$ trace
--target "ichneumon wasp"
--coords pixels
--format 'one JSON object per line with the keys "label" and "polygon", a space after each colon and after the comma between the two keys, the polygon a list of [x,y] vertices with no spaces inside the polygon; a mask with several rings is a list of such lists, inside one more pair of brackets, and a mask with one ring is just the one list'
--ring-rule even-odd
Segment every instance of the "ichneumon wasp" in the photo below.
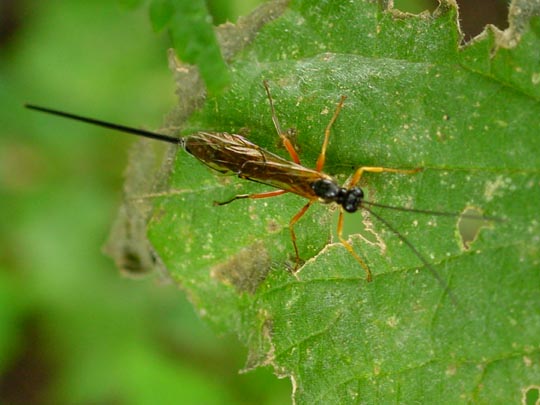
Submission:
{"label": "ichneumon wasp", "polygon": [[387,172],[399,174],[413,174],[422,170],[421,168],[407,169],[390,168],[379,166],[363,166],[357,169],[347,183],[342,186],[331,176],[323,172],[331,130],[345,103],[346,96],[342,96],[324,132],[324,139],[314,170],[301,165],[300,159],[290,139],[282,129],[276,113],[268,82],[262,81],[269,101],[273,124],[282,143],[292,160],[285,159],[251,142],[243,136],[231,133],[201,131],[180,138],[108,122],[35,105],[27,104],[27,108],[103,127],[114,130],[178,145],[213,170],[226,174],[234,174],[240,178],[264,184],[275,188],[275,190],[253,194],[245,194],[237,195],[226,201],[213,203],[217,205],[225,205],[237,200],[246,199],[260,199],[274,197],[288,193],[296,194],[307,199],[307,203],[292,217],[289,223],[290,234],[295,254],[295,271],[301,264],[294,227],[314,202],[328,204],[333,203],[339,206],[337,234],[341,243],[365,271],[367,281],[373,280],[370,268],[343,236],[344,212],[353,213],[360,209],[364,209],[385,226],[404,243],[433,275],[445,289],[446,283],[425,257],[415,246],[390,223],[370,208],[372,206],[432,215],[449,216],[486,220],[497,220],[491,217],[395,207],[364,200],[364,191],[357,185],[365,172],[378,173]]}

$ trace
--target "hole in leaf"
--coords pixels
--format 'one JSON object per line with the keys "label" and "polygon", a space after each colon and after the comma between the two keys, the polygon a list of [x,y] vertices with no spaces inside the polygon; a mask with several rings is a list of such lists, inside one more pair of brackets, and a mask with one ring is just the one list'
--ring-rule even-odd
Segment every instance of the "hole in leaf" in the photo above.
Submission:
{"label": "hole in leaf", "polygon": [[540,404],[540,387],[538,386],[530,386],[523,390],[522,404],[529,405],[536,405]]}
{"label": "hole in leaf", "polygon": [[461,242],[464,249],[468,250],[472,244],[477,238],[480,232],[483,227],[488,227],[489,223],[487,220],[482,217],[482,212],[477,208],[471,207],[467,207],[462,213],[458,221],[458,228],[459,234],[461,238]]}
{"label": "hole in leaf", "polygon": [[[508,27],[507,16],[508,18],[508,4],[507,0],[478,0],[474,1],[462,0],[457,0],[459,15],[459,23],[466,40],[470,39],[482,32],[487,24],[492,24],[496,26],[500,29],[504,29]],[[434,0],[394,0],[394,8],[404,12],[418,14],[425,10],[432,12],[438,7],[438,1]]]}

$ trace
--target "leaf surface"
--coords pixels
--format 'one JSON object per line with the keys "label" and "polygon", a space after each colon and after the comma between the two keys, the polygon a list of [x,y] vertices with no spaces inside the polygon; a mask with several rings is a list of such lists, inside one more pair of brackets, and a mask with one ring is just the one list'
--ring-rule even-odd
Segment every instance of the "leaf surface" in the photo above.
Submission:
{"label": "leaf surface", "polygon": [[347,95],[346,103],[332,130],[325,171],[344,182],[360,166],[424,169],[416,175],[366,173],[360,181],[368,200],[388,205],[459,213],[468,208],[505,220],[484,225],[468,249],[464,247],[457,217],[441,217],[373,208],[415,246],[449,287],[443,288],[413,252],[374,216],[364,212],[346,216],[346,232],[356,251],[367,261],[375,276],[369,284],[361,267],[336,239],[334,209],[315,204],[296,225],[300,255],[306,262],[295,276],[289,270],[294,256],[287,223],[307,201],[290,194],[270,199],[242,200],[217,208],[212,201],[224,201],[236,194],[269,191],[266,186],[216,174],[180,149],[175,157],[164,192],[157,196],[148,232],[152,245],[176,282],[186,290],[197,310],[221,332],[235,332],[250,349],[247,368],[271,364],[278,375],[292,378],[296,403],[401,402],[519,402],[540,379],[540,273],[538,204],[540,200],[539,151],[540,112],[538,71],[539,27],[538,8],[529,13],[512,47],[502,47],[494,28],[462,50],[454,3],[445,1],[433,15],[412,16],[381,8],[372,1],[341,2],[293,1],[282,15],[262,28],[252,43],[236,56],[230,66],[231,84],[225,93],[208,98],[203,108],[191,117],[183,132],[207,130],[241,133],[260,146],[286,157],[273,126],[262,80],[268,79],[282,128],[295,128],[302,163],[314,168],[327,124],[341,95]]}

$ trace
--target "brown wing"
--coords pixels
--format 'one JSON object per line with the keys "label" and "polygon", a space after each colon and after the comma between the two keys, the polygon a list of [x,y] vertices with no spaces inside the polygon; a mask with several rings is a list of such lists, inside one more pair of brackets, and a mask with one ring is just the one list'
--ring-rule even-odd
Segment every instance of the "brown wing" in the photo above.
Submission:
{"label": "brown wing", "polygon": [[199,160],[211,168],[223,173],[233,173],[242,178],[258,182],[281,189],[309,198],[317,198],[312,190],[311,185],[314,181],[326,178],[331,179],[328,175],[316,171],[287,160],[262,148],[243,137],[235,134],[221,133],[198,132],[185,138],[183,143],[185,149]]}
{"label": "brown wing", "polygon": [[260,160],[265,151],[261,148],[239,135],[224,133],[199,132],[183,138],[183,145],[185,150],[213,169],[223,173],[239,173],[241,168],[246,161],[251,160]]}
{"label": "brown wing", "polygon": [[318,198],[311,186],[313,182],[323,179],[332,179],[330,176],[302,166],[290,161],[278,157],[279,161],[273,160],[276,155],[271,154],[270,158],[265,161],[250,161],[246,162],[239,176],[246,179],[258,182],[294,193],[310,199]]}

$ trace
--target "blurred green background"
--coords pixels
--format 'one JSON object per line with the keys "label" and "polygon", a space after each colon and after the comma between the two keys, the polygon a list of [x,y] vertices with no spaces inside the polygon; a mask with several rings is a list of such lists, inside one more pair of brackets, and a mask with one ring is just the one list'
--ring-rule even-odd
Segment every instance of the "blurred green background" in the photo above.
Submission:
{"label": "blurred green background", "polygon": [[167,65],[168,36],[153,33],[145,6],[131,11],[115,1],[61,1],[3,3],[2,41],[0,47],[0,346],[0,403],[154,403],[157,397],[167,403],[288,403],[290,396],[290,381],[276,379],[268,368],[239,376],[248,352],[231,336],[218,338],[197,316],[181,291],[160,281],[158,277],[136,280],[123,278],[110,260],[100,252],[121,199],[122,179],[130,138],[22,109],[23,102],[31,102],[152,129],[160,127],[163,117],[175,104],[174,84]]}
{"label": "blurred green background", "polygon": [[[276,379],[269,368],[239,375],[248,353],[232,336],[219,337],[199,320],[181,291],[153,276],[139,281],[123,278],[110,260],[100,252],[121,199],[122,175],[131,138],[22,109],[23,103],[30,102],[81,113],[121,123],[155,130],[175,103],[174,84],[166,63],[167,35],[152,33],[146,7],[128,8],[135,0],[112,1],[108,0],[80,1],[56,0],[44,1],[0,1],[0,294],[0,402],[13,404],[34,403],[154,403],[157,397],[164,403],[211,404],[281,404],[290,402],[290,381]],[[215,22],[231,21],[255,8],[257,1],[221,1],[209,3]],[[396,1],[396,5],[416,12],[429,5],[404,4]]]}

